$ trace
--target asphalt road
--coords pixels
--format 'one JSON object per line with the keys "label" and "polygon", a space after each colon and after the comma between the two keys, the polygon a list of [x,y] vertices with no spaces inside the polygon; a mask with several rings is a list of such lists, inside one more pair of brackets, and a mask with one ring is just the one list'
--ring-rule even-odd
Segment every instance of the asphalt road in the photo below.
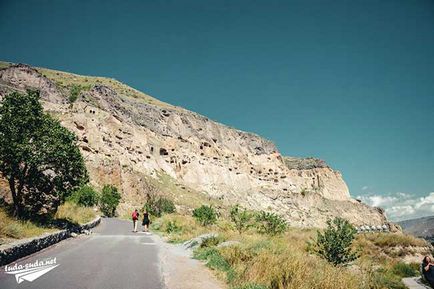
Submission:
{"label": "asphalt road", "polygon": [[126,289],[130,288],[139,289],[155,289],[164,288],[160,272],[158,256],[158,247],[149,236],[143,233],[132,233],[132,226],[131,222],[115,219],[103,219],[101,223],[90,236],[81,236],[77,238],[71,238],[34,254],[14,262],[8,265],[31,263],[46,258],[56,258],[57,267],[31,282],[25,281],[18,284],[14,275],[6,274],[4,265],[0,272],[0,289],[19,288],[46,289],[70,289],[81,288],[94,289],[98,288],[105,289]]}

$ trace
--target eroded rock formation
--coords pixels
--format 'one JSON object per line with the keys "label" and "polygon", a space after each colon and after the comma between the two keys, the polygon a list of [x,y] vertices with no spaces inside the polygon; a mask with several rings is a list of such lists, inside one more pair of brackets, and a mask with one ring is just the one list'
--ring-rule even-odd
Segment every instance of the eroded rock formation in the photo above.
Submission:
{"label": "eroded rock formation", "polygon": [[[346,218],[357,225],[381,225],[387,222],[382,212],[352,199],[340,172],[332,169],[323,161],[311,158],[304,159],[281,156],[273,143],[254,134],[233,129],[190,111],[161,102],[114,80],[80,76],[43,69],[37,69],[24,65],[14,65],[0,69],[0,98],[13,90],[23,91],[27,88],[40,89],[45,110],[59,118],[63,125],[76,133],[93,183],[97,185],[112,183],[121,188],[125,204],[143,201],[146,189],[142,180],[147,176],[157,176],[157,172],[163,172],[184,186],[229,205],[237,202],[251,209],[274,211],[283,216],[293,225],[304,226],[323,226],[328,218],[339,216]],[[78,100],[71,105],[68,101],[68,87],[64,84],[85,83],[90,88],[82,91]]]}

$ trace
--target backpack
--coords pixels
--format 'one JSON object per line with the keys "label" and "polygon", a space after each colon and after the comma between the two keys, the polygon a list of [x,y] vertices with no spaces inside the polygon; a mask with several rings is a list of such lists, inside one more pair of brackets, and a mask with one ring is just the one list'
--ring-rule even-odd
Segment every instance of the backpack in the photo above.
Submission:
{"label": "backpack", "polygon": [[138,214],[135,210],[132,214],[132,218],[133,220],[137,220],[138,218]]}

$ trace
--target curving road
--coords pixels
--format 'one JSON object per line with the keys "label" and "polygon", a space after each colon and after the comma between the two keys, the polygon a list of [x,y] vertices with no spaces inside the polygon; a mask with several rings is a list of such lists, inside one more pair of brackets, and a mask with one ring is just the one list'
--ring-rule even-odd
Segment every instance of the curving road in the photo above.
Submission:
{"label": "curving road", "polygon": [[164,288],[160,272],[158,253],[158,246],[150,237],[143,233],[131,233],[132,227],[131,222],[115,219],[102,219],[101,223],[90,236],[82,236],[66,240],[39,252],[14,262],[8,265],[31,263],[46,258],[56,258],[57,267],[31,282],[25,281],[18,284],[14,275],[6,274],[5,267],[1,267],[0,276],[0,289],[18,288],[45,289],[98,289],[126,289],[130,288],[157,289]]}

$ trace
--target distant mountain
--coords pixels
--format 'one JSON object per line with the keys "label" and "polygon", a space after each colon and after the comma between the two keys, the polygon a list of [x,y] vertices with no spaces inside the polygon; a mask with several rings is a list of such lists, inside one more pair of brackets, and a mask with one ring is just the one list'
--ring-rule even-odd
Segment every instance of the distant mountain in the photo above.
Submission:
{"label": "distant mountain", "polygon": [[402,228],[405,232],[416,236],[424,238],[432,242],[434,242],[434,216],[428,216],[430,217],[425,217],[414,219],[407,220],[399,222],[398,223]]}

